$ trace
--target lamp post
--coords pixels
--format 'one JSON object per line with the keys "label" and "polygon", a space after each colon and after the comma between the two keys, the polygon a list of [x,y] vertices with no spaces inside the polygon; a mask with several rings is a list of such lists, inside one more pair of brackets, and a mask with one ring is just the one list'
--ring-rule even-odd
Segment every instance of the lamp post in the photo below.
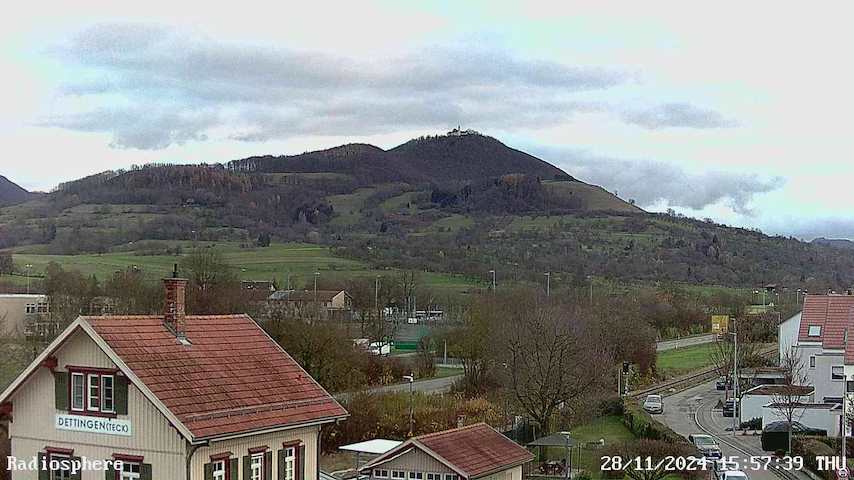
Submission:
{"label": "lamp post", "polygon": [[413,407],[413,392],[414,374],[411,373],[410,375],[406,375],[402,378],[409,382],[409,391],[410,395],[409,408],[409,436],[413,435],[414,424]]}
{"label": "lamp post", "polygon": [[[730,335],[733,335],[734,342],[733,359],[733,394],[734,392],[733,401],[733,435],[735,435],[737,422],[737,417],[736,412],[740,413],[740,406],[738,405],[739,399],[738,395],[739,387],[739,383],[737,373],[738,349],[737,336],[737,332],[730,332]],[[733,318],[733,328],[735,325],[735,321]]]}
{"label": "lamp post", "polygon": [[30,294],[30,271],[33,266],[32,264],[26,264],[25,267],[27,271],[27,294]]}
{"label": "lamp post", "polygon": [[545,272],[544,274],[546,278],[546,292],[548,298],[550,295],[550,272]]}

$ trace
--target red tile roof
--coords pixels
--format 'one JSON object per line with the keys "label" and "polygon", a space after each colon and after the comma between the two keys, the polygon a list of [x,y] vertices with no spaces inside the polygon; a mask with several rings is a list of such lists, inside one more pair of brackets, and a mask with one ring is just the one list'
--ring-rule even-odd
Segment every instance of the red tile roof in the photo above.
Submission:
{"label": "red tile roof", "polygon": [[368,470],[377,465],[397,456],[413,445],[459,472],[465,478],[472,479],[520,465],[534,459],[532,454],[485,423],[479,423],[468,426],[419,436],[413,438],[362,467]]}
{"label": "red tile roof", "polygon": [[[823,349],[842,349],[845,344],[846,328],[850,335],[854,335],[854,295],[828,294],[830,295],[809,295],[805,297],[798,338],[799,342],[821,342]],[[854,336],[845,351],[845,364],[854,364]],[[821,335],[817,337],[808,335],[810,326],[821,326]]]}
{"label": "red tile roof", "polygon": [[184,424],[197,439],[292,425],[344,416],[348,413],[247,315],[217,315],[213,316],[186,316],[186,336],[192,345],[183,345],[164,327],[161,316],[112,316],[83,318],[157,398]]}

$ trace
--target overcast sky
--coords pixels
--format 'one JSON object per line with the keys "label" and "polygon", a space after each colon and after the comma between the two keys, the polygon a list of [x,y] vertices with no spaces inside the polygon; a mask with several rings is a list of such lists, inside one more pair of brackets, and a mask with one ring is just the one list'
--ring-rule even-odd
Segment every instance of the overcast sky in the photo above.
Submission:
{"label": "overcast sky", "polygon": [[218,2],[21,2],[0,20],[0,137],[4,149],[0,173],[28,189],[49,190],[58,183],[97,172],[151,162],[214,163],[257,154],[289,154],[359,141],[389,148],[419,135],[440,133],[458,125],[480,131],[550,161],[580,179],[600,185],[652,211],[672,208],[687,215],[809,239],[818,236],[854,238],[854,168],[850,114],[854,108],[850,2],[797,3],[765,2],[484,2],[271,2],[267,5],[244,0],[237,6]]}

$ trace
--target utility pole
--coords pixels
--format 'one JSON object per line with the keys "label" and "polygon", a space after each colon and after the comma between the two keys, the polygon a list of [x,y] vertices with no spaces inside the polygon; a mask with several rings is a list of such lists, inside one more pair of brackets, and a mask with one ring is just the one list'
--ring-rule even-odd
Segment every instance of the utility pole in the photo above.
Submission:
{"label": "utility pole", "polygon": [[[734,392],[733,401],[733,435],[735,435],[737,423],[737,419],[740,413],[740,409],[738,393],[739,389],[739,381],[737,373],[738,354],[737,331],[731,332],[734,338],[733,363],[733,394]],[[733,319],[733,328],[735,325],[735,319]]]}
{"label": "utility pole", "polygon": [[550,295],[550,272],[547,272],[544,274],[546,278],[546,292],[548,298]]}

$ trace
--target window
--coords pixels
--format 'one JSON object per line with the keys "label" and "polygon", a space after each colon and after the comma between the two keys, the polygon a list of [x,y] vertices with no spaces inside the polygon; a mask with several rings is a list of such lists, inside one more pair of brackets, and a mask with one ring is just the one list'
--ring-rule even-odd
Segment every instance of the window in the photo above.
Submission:
{"label": "window", "polygon": [[846,382],[846,389],[847,393],[854,393],[854,381],[850,381],[850,380]]}
{"label": "window", "polygon": [[71,409],[75,411],[84,411],[84,393],[85,385],[84,387],[85,375],[81,373],[71,373]]}
{"label": "window", "polygon": [[115,378],[113,374],[71,371],[71,383],[69,391],[70,399],[69,403],[72,411],[96,414],[115,414]]}
{"label": "window", "polygon": [[442,480],[442,474],[436,473],[427,473],[426,476],[426,480]]}
{"label": "window", "polygon": [[816,366],[816,357],[814,356],[810,356],[809,359],[809,368],[815,368]]}
{"label": "window", "polygon": [[817,337],[821,336],[821,326],[817,325],[810,325],[808,331],[808,336],[811,337]]}
{"label": "window", "polygon": [[831,369],[831,376],[832,380],[838,381],[840,380],[844,380],[844,367],[842,366],[832,366]]}
{"label": "window", "polygon": [[48,313],[49,312],[49,308],[48,303],[44,302],[39,302],[36,307],[37,313],[42,314]]}
{"label": "window", "polygon": [[120,480],[135,480],[140,478],[141,467],[139,463],[127,462],[123,462],[122,467],[120,474]]}
{"label": "window", "polygon": [[295,468],[296,464],[296,450],[293,446],[285,449],[284,456],[284,480],[295,480],[296,474]]}
{"label": "window", "polygon": [[213,466],[212,470],[213,474],[213,480],[226,480],[226,460],[219,460],[214,462],[213,461]]}
{"label": "window", "polygon": [[263,480],[264,476],[264,454],[262,453],[260,454],[253,454],[250,458],[250,480]]}
{"label": "window", "polygon": [[445,474],[444,479],[445,480],[458,480],[458,475],[454,474]]}
{"label": "window", "polygon": [[392,472],[391,470],[391,478],[394,479],[405,479],[406,475],[404,471],[393,470]]}
{"label": "window", "polygon": [[374,469],[374,477],[377,478],[384,479],[389,478],[389,471],[384,469]]}
{"label": "window", "polygon": [[28,314],[34,314],[37,312],[37,308],[36,304],[26,304],[25,309],[25,313]]}
{"label": "window", "polygon": [[[50,480],[71,480],[71,473],[70,469],[64,469],[60,470],[50,470]],[[50,467],[50,463],[54,461],[59,461],[68,460],[71,458],[66,455],[61,455],[52,453],[47,456],[48,464]]]}
{"label": "window", "polygon": [[423,473],[421,472],[409,472],[409,480],[423,480]]}

